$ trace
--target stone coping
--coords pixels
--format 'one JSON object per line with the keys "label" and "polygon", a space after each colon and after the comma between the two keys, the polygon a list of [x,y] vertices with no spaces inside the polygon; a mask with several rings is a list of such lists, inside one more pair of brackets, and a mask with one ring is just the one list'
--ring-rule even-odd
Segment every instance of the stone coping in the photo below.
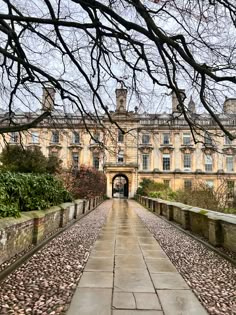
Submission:
{"label": "stone coping", "polygon": [[144,197],[147,199],[155,201],[168,205],[172,205],[177,207],[181,209],[182,210],[187,210],[194,213],[206,216],[207,217],[210,219],[215,220],[219,220],[224,221],[231,224],[236,224],[236,215],[231,214],[227,214],[207,209],[197,207],[188,205],[178,202],[167,201],[162,199],[156,198],[152,198]]}
{"label": "stone coping", "polygon": [[30,220],[31,219],[35,219],[42,218],[49,214],[60,211],[61,209],[65,209],[71,206],[75,206],[75,204],[78,204],[83,203],[84,200],[87,201],[90,199],[78,199],[71,202],[69,202],[63,203],[57,206],[53,206],[49,208],[42,210],[34,210],[30,211],[20,212],[20,217],[16,218],[12,217],[0,218],[0,230],[3,230],[13,225],[16,225],[21,224]]}

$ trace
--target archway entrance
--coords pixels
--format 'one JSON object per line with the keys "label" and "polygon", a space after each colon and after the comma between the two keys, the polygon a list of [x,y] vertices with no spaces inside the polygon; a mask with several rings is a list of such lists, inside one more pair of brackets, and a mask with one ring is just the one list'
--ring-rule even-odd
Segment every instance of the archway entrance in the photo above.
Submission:
{"label": "archway entrance", "polygon": [[113,178],[112,183],[112,197],[117,198],[128,198],[129,191],[129,187],[128,178],[126,175],[122,174],[118,174]]}

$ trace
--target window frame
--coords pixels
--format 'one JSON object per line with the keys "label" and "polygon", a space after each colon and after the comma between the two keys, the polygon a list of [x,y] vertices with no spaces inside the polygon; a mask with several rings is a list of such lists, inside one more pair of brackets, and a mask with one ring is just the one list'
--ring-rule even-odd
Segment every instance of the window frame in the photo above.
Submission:
{"label": "window frame", "polygon": [[80,136],[79,132],[75,131],[72,133],[72,144],[80,144]]}
{"label": "window frame", "polygon": [[118,130],[117,139],[117,140],[119,143],[123,143],[124,141],[124,135],[121,130]]}
{"label": "window frame", "polygon": [[[162,136],[162,144],[165,145],[169,145],[170,143],[170,133],[163,133]],[[168,141],[165,140],[165,136],[167,136],[168,140]]]}
{"label": "window frame", "polygon": [[184,170],[191,170],[192,162],[192,158],[191,153],[184,153],[183,156],[183,162]]}
{"label": "window frame", "polygon": [[[232,155],[227,155],[226,158],[226,171],[229,172],[234,172],[234,156]],[[231,159],[231,163],[228,163],[229,157]],[[228,165],[229,167],[231,164],[232,168],[230,169],[229,169]]]}
{"label": "window frame", "polygon": [[[100,161],[99,156],[98,154],[93,154],[93,167],[98,170],[99,170],[100,165]],[[98,165],[97,163],[98,161]]]}
{"label": "window frame", "polygon": [[[60,141],[60,136],[59,131],[55,130],[56,131],[52,131],[51,143],[56,144],[58,144]],[[57,141],[55,141],[56,138]]]}
{"label": "window frame", "polygon": [[[183,145],[191,145],[191,134],[189,133],[183,133],[183,140],[182,138],[183,142]],[[186,139],[190,139],[187,141],[186,143]]]}
{"label": "window frame", "polygon": [[[171,158],[170,154],[163,154],[162,159],[162,163],[163,171],[170,171],[171,167]],[[168,163],[166,162],[169,161]]]}
{"label": "window frame", "polygon": [[13,131],[12,133],[11,131],[10,137],[10,141],[9,142],[13,144],[14,143],[19,143],[19,133],[15,131]]}
{"label": "window frame", "polygon": [[[207,172],[212,172],[213,170],[213,159],[212,155],[208,154],[205,154],[204,160],[205,158],[204,164],[206,173]],[[211,163],[207,163],[207,160],[210,156],[210,159]],[[209,167],[210,166],[212,167]]]}
{"label": "window frame", "polygon": [[[150,135],[148,134],[142,134],[142,144],[150,144]],[[145,140],[146,139],[148,140]]]}
{"label": "window frame", "polygon": [[150,154],[142,154],[142,170],[149,170],[150,168]]}
{"label": "window frame", "polygon": [[120,150],[117,155],[117,163],[119,164],[123,164],[124,162],[124,151],[122,150]]}

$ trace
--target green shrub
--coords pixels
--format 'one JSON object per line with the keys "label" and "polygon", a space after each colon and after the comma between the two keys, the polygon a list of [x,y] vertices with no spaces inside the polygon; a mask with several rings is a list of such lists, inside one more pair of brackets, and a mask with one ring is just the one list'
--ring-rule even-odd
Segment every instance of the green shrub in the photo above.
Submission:
{"label": "green shrub", "polygon": [[42,174],[38,175],[34,174],[27,174],[6,172],[2,172],[0,175],[0,217],[14,216],[15,217],[19,216],[20,211],[42,210],[54,205],[56,205],[68,201],[72,200],[70,195],[64,187],[61,181],[50,175],[46,175]]}
{"label": "green shrub", "polygon": [[144,179],[140,182],[139,187],[137,190],[137,194],[139,194],[143,196],[148,196],[150,192],[156,192],[164,190],[168,188],[165,184],[156,182],[150,179]]}
{"label": "green shrub", "polygon": [[176,193],[169,188],[168,189],[165,185],[165,188],[163,190],[157,191],[152,192],[148,193],[148,196],[154,198],[161,198],[159,199],[174,201],[176,198]]}

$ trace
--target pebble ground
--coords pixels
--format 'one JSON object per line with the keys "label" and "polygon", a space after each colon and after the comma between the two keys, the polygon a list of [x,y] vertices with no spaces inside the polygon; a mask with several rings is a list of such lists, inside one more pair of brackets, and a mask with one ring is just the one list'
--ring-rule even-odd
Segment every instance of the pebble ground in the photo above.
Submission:
{"label": "pebble ground", "polygon": [[0,315],[46,315],[48,314],[53,315],[64,314],[71,300],[74,291],[77,285],[84,267],[88,258],[91,247],[97,238],[101,228],[105,222],[108,212],[112,205],[112,201],[107,201],[70,228],[55,238],[39,251],[30,258],[30,260],[19,268],[2,282],[0,286]]}
{"label": "pebble ground", "polygon": [[232,315],[236,314],[236,268],[229,262],[189,236],[174,227],[147,210],[133,202],[133,208],[160,244],[172,262],[191,288],[192,288],[198,298],[207,310],[210,315]]}

